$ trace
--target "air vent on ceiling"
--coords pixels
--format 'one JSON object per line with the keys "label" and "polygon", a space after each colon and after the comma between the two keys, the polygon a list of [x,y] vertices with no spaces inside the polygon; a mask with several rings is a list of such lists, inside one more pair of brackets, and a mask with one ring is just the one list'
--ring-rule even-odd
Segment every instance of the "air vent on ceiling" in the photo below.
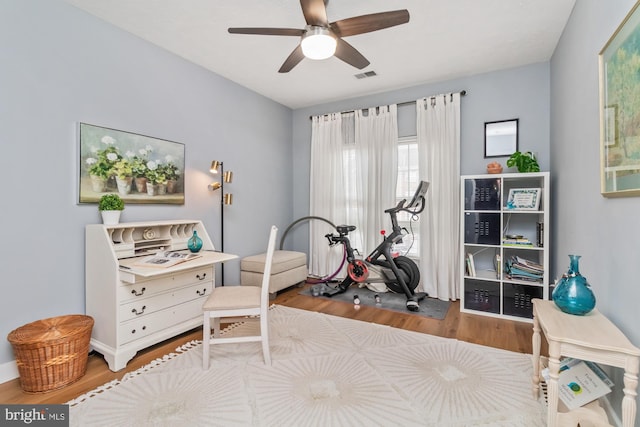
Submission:
{"label": "air vent on ceiling", "polygon": [[362,79],[376,76],[377,75],[375,71],[368,71],[363,73],[357,74],[354,76],[358,79]]}

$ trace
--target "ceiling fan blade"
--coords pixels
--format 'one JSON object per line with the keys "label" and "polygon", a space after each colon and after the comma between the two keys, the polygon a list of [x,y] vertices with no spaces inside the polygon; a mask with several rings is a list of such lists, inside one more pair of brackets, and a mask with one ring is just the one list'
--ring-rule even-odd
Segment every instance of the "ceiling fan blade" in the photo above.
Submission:
{"label": "ceiling fan blade", "polygon": [[278,72],[281,73],[287,73],[297,65],[304,57],[301,46],[299,44],[285,61],[282,65]]}
{"label": "ceiling fan blade", "polygon": [[264,35],[287,36],[301,36],[304,34],[304,30],[300,29],[284,28],[229,28],[227,32],[234,34]]}
{"label": "ceiling fan blade", "polygon": [[405,9],[393,11],[377,13],[344,19],[331,23],[330,27],[339,37],[344,37],[366,33],[403,24],[409,22],[409,12]]}
{"label": "ceiling fan blade", "polygon": [[301,7],[307,24],[309,25],[325,27],[328,25],[328,21],[325,4],[324,0],[300,0]]}
{"label": "ceiling fan blade", "polygon": [[359,69],[362,69],[369,65],[370,63],[361,53],[348,43],[340,38],[337,38],[337,44],[336,51],[334,55],[335,56],[345,62]]}

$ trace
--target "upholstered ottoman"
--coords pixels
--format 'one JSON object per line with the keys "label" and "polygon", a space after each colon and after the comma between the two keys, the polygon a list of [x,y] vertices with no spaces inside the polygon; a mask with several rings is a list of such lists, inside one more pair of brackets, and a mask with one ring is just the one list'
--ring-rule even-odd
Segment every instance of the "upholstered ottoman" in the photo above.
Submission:
{"label": "upholstered ottoman", "polygon": [[[300,252],[280,250],[275,250],[273,257],[269,287],[269,293],[273,295],[281,290],[296,284],[303,282],[307,279],[307,263],[306,254]],[[265,263],[266,254],[264,253],[243,258],[241,261],[241,285],[261,286]]]}

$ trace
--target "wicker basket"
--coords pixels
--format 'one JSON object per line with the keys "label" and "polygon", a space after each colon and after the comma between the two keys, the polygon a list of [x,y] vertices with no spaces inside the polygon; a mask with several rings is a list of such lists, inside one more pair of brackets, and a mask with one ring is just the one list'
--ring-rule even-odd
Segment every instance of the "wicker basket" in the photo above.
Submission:
{"label": "wicker basket", "polygon": [[26,393],[41,393],[61,388],[81,378],[85,373],[89,350],[89,345],[94,321],[90,316],[80,315],[65,315],[36,321],[25,325],[10,332],[7,339],[12,344],[20,376],[21,387]]}

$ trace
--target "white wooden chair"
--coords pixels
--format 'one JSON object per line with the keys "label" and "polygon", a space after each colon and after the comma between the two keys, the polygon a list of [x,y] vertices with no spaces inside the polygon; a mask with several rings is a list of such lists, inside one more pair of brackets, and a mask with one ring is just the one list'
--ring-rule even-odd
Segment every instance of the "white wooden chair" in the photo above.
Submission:
{"label": "white wooden chair", "polygon": [[[208,371],[210,359],[210,345],[217,344],[251,342],[261,341],[265,364],[270,366],[271,362],[269,347],[268,330],[269,282],[271,275],[271,269],[278,228],[272,225],[269,240],[263,277],[261,286],[239,286],[229,285],[214,288],[211,294],[203,305],[203,369]],[[236,318],[244,316],[259,316],[260,322],[260,335],[232,337],[220,337],[220,318]],[[211,319],[213,319],[214,334],[211,338]]]}

